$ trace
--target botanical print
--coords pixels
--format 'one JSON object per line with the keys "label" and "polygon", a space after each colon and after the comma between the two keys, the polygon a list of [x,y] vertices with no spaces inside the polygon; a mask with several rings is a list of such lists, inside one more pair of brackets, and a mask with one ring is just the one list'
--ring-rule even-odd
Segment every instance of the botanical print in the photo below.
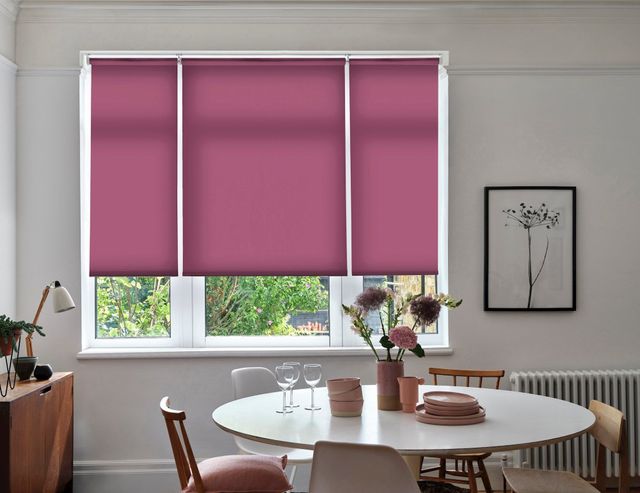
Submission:
{"label": "botanical print", "polygon": [[490,311],[516,311],[575,310],[576,298],[575,218],[576,188],[569,186],[498,186],[485,188],[485,236],[484,309]]}
{"label": "botanical print", "polygon": [[528,261],[528,291],[527,304],[526,308],[531,308],[533,288],[542,273],[547,257],[549,249],[549,236],[546,234],[546,244],[543,256],[537,269],[533,266],[532,249],[533,233],[535,229],[540,228],[547,230],[559,225],[560,211],[549,210],[548,206],[543,202],[537,207],[520,202],[519,209],[503,209],[502,211],[506,216],[507,221],[505,225],[507,227],[514,226],[523,228],[527,235]]}

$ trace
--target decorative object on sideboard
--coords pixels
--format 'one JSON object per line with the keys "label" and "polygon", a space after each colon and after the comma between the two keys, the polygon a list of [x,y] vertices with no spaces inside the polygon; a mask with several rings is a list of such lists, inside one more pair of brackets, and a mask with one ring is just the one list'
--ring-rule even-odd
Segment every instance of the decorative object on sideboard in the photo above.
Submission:
{"label": "decorative object on sideboard", "polygon": [[563,186],[511,186],[507,187],[485,187],[485,256],[484,279],[484,310],[489,311],[572,311],[576,309],[576,188]]}
{"label": "decorative object on sideboard", "polygon": [[18,364],[21,345],[21,336],[23,331],[30,336],[35,331],[44,336],[42,328],[34,324],[30,324],[24,321],[15,321],[5,315],[0,315],[0,346],[1,354],[5,362],[6,370],[6,380],[0,383],[0,395],[3,397],[7,395],[8,389],[14,389],[16,382],[16,372],[11,379],[11,369],[12,363],[15,367]]}
{"label": "decorative object on sideboard", "polygon": [[20,380],[25,381],[30,380],[36,366],[39,357],[31,356],[24,356],[13,359],[13,363],[15,370],[15,372]]}
{"label": "decorative object on sideboard", "polygon": [[[37,324],[42,310],[50,292],[52,292],[53,302],[53,309],[54,313],[61,313],[75,308],[75,304],[67,289],[62,286],[59,281],[56,280],[46,285],[42,293],[41,299],[32,323],[33,325]],[[32,334],[29,334],[26,339],[27,356],[33,356],[32,338]]]}
{"label": "decorative object on sideboard", "polygon": [[[463,302],[443,293],[433,295],[411,294],[404,296],[399,295],[391,289],[383,287],[370,287],[362,292],[351,306],[342,305],[344,313],[351,318],[353,329],[373,351],[377,362],[378,406],[379,410],[400,410],[402,406],[400,400],[398,378],[404,376],[404,366],[403,357],[407,349],[419,357],[424,357],[425,353],[418,340],[415,330],[419,327],[427,327],[437,321],[442,306],[452,309],[457,307]],[[379,318],[381,335],[379,342],[387,354],[381,359],[372,339],[375,331],[368,321],[368,316],[377,313]],[[383,311],[387,317],[388,331],[385,326]],[[402,325],[405,318],[413,326]]]}
{"label": "decorative object on sideboard", "polygon": [[34,370],[33,375],[37,380],[42,381],[50,379],[53,374],[53,370],[50,364],[44,364],[42,365],[37,365]]}

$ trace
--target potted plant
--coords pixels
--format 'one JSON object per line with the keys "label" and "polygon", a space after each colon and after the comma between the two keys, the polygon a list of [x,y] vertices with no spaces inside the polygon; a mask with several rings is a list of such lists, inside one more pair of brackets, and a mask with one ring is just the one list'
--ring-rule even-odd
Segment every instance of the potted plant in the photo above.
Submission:
{"label": "potted plant", "polygon": [[[23,321],[15,321],[5,315],[0,315],[0,349],[3,356],[10,356],[14,350],[17,352],[17,344],[23,331],[28,334],[35,332],[45,337],[42,327]],[[25,380],[30,378],[37,361],[37,357],[19,357],[14,360],[14,365],[21,380]]]}
{"label": "potted plant", "polygon": [[[371,287],[362,292],[351,306],[343,305],[343,311],[351,318],[354,330],[372,350],[377,362],[378,408],[382,410],[401,410],[397,378],[405,375],[403,358],[407,349],[419,357],[425,357],[424,349],[420,346],[415,329],[420,326],[429,326],[437,320],[442,306],[452,309],[458,307],[463,302],[445,294],[427,295],[409,295],[402,297],[390,289],[381,287]],[[377,311],[379,315],[382,335],[379,340],[385,355],[381,357],[372,340],[374,330],[367,321],[367,315]],[[398,325],[407,311],[414,317],[413,327]],[[390,315],[388,330],[385,325],[381,309],[385,304]]]}

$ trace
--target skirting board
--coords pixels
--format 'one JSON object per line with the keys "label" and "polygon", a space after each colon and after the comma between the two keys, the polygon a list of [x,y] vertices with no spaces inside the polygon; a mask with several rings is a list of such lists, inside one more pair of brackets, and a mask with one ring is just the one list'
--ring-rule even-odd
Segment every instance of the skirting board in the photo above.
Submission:
{"label": "skirting board", "polygon": [[[79,493],[108,493],[128,491],[135,491],[139,493],[174,493],[179,490],[178,481],[174,462],[170,460],[158,459],[147,459],[145,460],[98,460],[74,461],[74,492]],[[496,454],[485,461],[494,490],[500,491],[502,487],[501,470],[502,465],[501,460],[502,454]],[[299,466],[296,474],[295,491],[308,491],[308,486],[310,466]],[[512,454],[506,454],[510,462]]]}

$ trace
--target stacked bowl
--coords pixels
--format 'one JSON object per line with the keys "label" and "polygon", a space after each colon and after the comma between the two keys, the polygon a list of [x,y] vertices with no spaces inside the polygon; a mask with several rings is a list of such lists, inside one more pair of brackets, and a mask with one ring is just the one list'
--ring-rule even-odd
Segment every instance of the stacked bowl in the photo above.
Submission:
{"label": "stacked bowl", "polygon": [[429,424],[444,425],[466,425],[479,423],[485,420],[485,412],[484,407],[480,406],[476,398],[470,395],[462,393],[445,391],[434,391],[423,394],[424,404],[419,405],[416,409],[416,419],[421,422]]}
{"label": "stacked bowl", "polygon": [[330,403],[331,412],[333,416],[342,417],[353,417],[360,416],[362,412],[363,402],[362,388],[360,383],[360,379],[356,377],[349,377],[345,378],[339,378],[327,380],[327,386]]}

